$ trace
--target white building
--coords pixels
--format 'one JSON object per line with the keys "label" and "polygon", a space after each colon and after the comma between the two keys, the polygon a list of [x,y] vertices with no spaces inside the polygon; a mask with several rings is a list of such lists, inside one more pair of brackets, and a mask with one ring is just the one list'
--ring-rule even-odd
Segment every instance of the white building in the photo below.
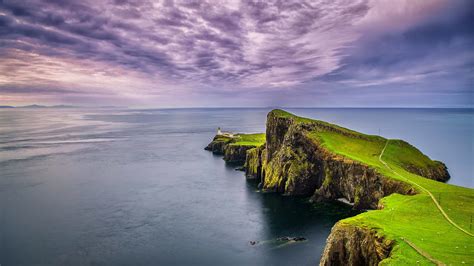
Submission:
{"label": "white building", "polygon": [[234,137],[234,134],[230,132],[225,132],[221,131],[221,129],[219,126],[217,130],[217,135],[222,136],[230,137]]}

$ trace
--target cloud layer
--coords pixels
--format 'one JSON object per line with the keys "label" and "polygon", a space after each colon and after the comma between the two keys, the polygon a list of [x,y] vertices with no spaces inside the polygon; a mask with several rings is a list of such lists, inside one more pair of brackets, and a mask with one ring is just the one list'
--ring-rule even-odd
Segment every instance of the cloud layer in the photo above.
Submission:
{"label": "cloud layer", "polygon": [[[95,103],[167,106],[226,105],[323,105],[320,99],[343,97],[344,105],[378,105],[349,100],[355,92],[363,92],[376,103],[380,97],[398,92],[402,95],[412,90],[418,91],[417,97],[435,97],[440,93],[451,93],[452,98],[444,105],[471,105],[473,101],[457,100],[458,95],[471,95],[473,56],[472,8],[469,1],[387,1],[233,1],[129,1],[125,0],[103,1],[12,1],[2,0],[0,6],[0,104],[42,101],[48,102]],[[340,105],[337,100],[331,100],[333,105]],[[437,79],[435,87],[430,83]]]}

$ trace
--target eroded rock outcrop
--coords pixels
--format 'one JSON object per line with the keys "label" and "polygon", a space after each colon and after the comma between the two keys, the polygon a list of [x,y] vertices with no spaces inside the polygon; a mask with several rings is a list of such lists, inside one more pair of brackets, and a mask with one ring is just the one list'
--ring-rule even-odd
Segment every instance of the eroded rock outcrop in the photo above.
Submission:
{"label": "eroded rock outcrop", "polygon": [[220,136],[216,135],[214,138],[204,149],[210,151],[214,153],[214,154],[223,155],[225,151],[225,147],[232,142],[232,138],[228,137]]}
{"label": "eroded rock outcrop", "polygon": [[[275,130],[282,134],[283,132],[282,141],[273,145],[267,145],[267,151],[265,161],[263,180],[263,188],[268,191],[275,191],[286,195],[303,196],[309,196],[321,185],[324,177],[321,172],[323,160],[319,158],[321,154],[306,135],[306,131],[303,124],[290,124],[285,133],[283,130]],[[267,131],[273,131],[273,126],[267,123]]]}
{"label": "eroded rock outcrop", "polygon": [[429,168],[420,168],[413,165],[409,165],[405,167],[408,171],[419,175],[427,178],[442,182],[445,182],[449,180],[450,176],[446,166],[444,163],[438,161],[434,161],[435,165]]}
{"label": "eroded rock outcrop", "polygon": [[224,155],[223,159],[227,162],[234,163],[244,163],[246,160],[246,154],[247,150],[252,149],[255,147],[253,146],[248,146],[232,144],[231,144],[224,146]]}
{"label": "eroded rock outcrop", "polygon": [[264,163],[264,159],[266,158],[266,150],[265,145],[262,145],[262,146],[254,148],[247,150],[246,155],[246,160],[244,166],[246,178],[250,180],[254,180],[261,181],[263,172],[262,167]]}
{"label": "eroded rock outcrop", "polygon": [[339,222],[332,228],[332,229],[323,253],[320,263],[321,266],[341,266],[350,265],[355,266],[362,265],[378,265],[380,261],[381,261],[389,256],[394,243],[393,241],[382,238],[384,237],[377,236],[376,232],[365,228]]}
{"label": "eroded rock outcrop", "polygon": [[248,176],[262,180],[263,190],[278,192],[286,195],[301,196],[312,196],[313,201],[333,200],[340,198],[346,198],[349,202],[354,203],[354,208],[361,209],[376,208],[379,199],[392,193],[409,194],[416,193],[409,185],[383,176],[370,167],[333,153],[324,148],[317,140],[308,134],[319,130],[330,131],[337,131],[338,129],[323,123],[314,122],[308,123],[300,123],[292,117],[282,117],[270,111],[267,120],[267,142],[265,147],[247,151],[246,170]]}
{"label": "eroded rock outcrop", "polygon": [[216,135],[211,143],[210,143],[203,149],[214,152],[214,154],[223,155],[223,159],[227,162],[232,163],[242,163],[242,164],[246,161],[247,155],[247,151],[251,149],[256,148],[256,146],[250,145],[240,145],[236,142],[236,138],[219,135]]}
{"label": "eroded rock outcrop", "polygon": [[374,170],[366,166],[354,161],[336,157],[324,162],[322,167],[324,175],[324,180],[322,186],[317,189],[312,196],[312,200],[317,201],[332,199],[344,198],[354,204],[354,208],[359,209],[375,209],[380,199],[393,193],[412,195],[417,192],[411,186],[405,183],[388,178],[378,173]]}

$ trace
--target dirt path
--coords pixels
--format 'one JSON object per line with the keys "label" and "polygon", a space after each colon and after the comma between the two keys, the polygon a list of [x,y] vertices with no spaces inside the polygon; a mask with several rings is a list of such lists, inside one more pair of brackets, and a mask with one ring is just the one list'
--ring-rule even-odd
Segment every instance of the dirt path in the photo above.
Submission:
{"label": "dirt path", "polygon": [[440,266],[444,266],[447,265],[433,258],[427,253],[419,248],[411,242],[408,240],[404,238],[401,238],[402,240],[403,241],[413,248],[413,249],[436,265]]}

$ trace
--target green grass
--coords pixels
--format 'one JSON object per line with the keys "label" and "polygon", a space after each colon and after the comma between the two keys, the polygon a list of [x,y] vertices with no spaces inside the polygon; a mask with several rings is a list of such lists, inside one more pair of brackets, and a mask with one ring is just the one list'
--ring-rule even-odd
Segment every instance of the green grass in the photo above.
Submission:
{"label": "green grass", "polygon": [[234,137],[234,141],[229,145],[249,146],[258,146],[256,147],[263,145],[265,142],[265,134],[263,133],[258,133],[254,134],[238,134]]}
{"label": "green grass", "polygon": [[[308,134],[316,141],[332,152],[373,167],[384,176],[406,182],[416,188],[419,193],[414,196],[409,196],[394,194],[381,199],[384,209],[380,210],[372,210],[350,218],[342,220],[341,223],[351,224],[376,230],[382,236],[394,240],[396,244],[392,252],[391,257],[383,261],[383,265],[433,265],[430,261],[418,253],[401,239],[403,238],[411,242],[435,259],[449,265],[474,265],[474,238],[462,232],[447,221],[443,216],[427,193],[410,182],[414,182],[429,190],[440,201],[441,206],[454,222],[467,231],[473,233],[470,229],[471,218],[474,214],[474,190],[434,181],[417,175],[408,171],[410,165],[420,168],[432,166],[440,163],[432,160],[411,145],[401,140],[389,140],[382,158],[394,171],[388,169],[379,160],[379,156],[388,140],[379,136],[367,135],[333,125],[334,130],[315,131]],[[296,121],[304,123],[322,123],[326,125],[332,125],[325,122],[297,117],[278,109],[274,114],[284,117],[292,117]]]}
{"label": "green grass", "polygon": [[280,109],[275,109],[271,111],[271,113],[278,117],[289,118],[290,118],[297,122],[302,123],[315,123],[337,129],[338,130],[345,133],[350,134],[355,134],[357,135],[361,133],[339,126],[324,121],[307,118],[296,116],[290,113]]}
{"label": "green grass", "polygon": [[435,167],[441,163],[431,160],[430,158],[422,153],[417,149],[413,146],[406,142],[401,140],[390,140],[390,144],[387,148],[384,153],[384,157],[390,160],[392,164],[401,166],[405,169],[410,169],[410,167],[422,168]]}
{"label": "green grass", "polygon": [[227,142],[232,141],[232,138],[227,136],[221,135],[216,135],[213,141],[218,141]]}

